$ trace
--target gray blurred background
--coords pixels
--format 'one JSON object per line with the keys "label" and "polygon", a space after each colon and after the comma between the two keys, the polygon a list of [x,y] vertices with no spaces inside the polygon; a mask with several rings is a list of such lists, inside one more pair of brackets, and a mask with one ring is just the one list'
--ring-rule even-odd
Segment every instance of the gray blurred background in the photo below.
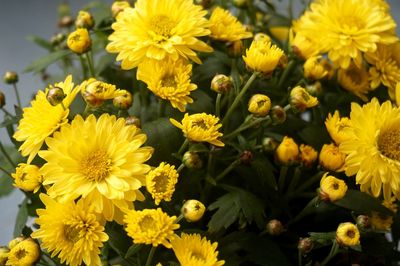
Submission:
{"label": "gray blurred background", "polygon": [[[22,104],[26,106],[29,102],[33,93],[39,89],[43,89],[44,85],[39,76],[35,76],[29,73],[23,73],[23,71],[29,63],[47,53],[45,50],[30,42],[25,38],[30,35],[36,35],[48,40],[49,38],[58,31],[57,22],[58,17],[57,10],[61,0],[10,0],[8,1],[2,0],[0,8],[0,77],[8,70],[19,72],[20,81],[18,85],[20,91]],[[18,208],[17,205],[21,202],[23,197],[21,192],[15,189],[12,194],[6,197],[0,199],[0,245],[6,245],[12,238],[14,223]],[[10,111],[16,102],[12,87],[0,81],[0,90],[6,94],[7,103],[6,108]],[[399,0],[388,0],[392,8],[391,12],[398,23],[400,20],[400,5]],[[71,5],[72,14],[76,15],[78,10],[90,1],[86,1],[71,0],[67,2]],[[0,140],[8,145],[9,141],[4,129],[0,128]],[[276,2],[284,10],[287,4],[287,0],[275,1],[271,0],[270,2]],[[296,15],[301,9],[301,5],[300,0],[294,0],[296,7]],[[113,0],[103,0],[100,2],[111,4]]]}

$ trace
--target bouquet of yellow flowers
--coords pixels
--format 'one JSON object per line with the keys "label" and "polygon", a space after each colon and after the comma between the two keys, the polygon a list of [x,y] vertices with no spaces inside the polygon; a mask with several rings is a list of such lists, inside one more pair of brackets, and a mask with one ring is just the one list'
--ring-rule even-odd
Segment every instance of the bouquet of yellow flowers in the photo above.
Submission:
{"label": "bouquet of yellow flowers", "polygon": [[[47,86],[38,91],[28,107],[15,106],[15,113],[5,109],[5,96],[0,92],[0,107],[5,112],[1,125],[13,141],[9,146],[0,144],[3,155],[0,196],[6,195],[15,187],[23,191],[25,198],[19,207],[13,238],[0,248],[0,265],[177,265],[188,266],[259,265],[394,264],[399,262],[400,216],[396,213],[400,194],[400,44],[389,6],[384,0],[315,0],[303,5],[304,11],[296,20],[290,14],[282,15],[272,1],[138,0],[134,1],[115,1],[111,7],[97,2],[84,7],[78,14],[72,14],[65,3],[60,8],[60,32],[50,40],[34,37],[32,41],[48,50],[49,54],[26,67],[27,72],[41,73]],[[14,86],[18,97],[16,72],[6,72],[4,82]],[[45,68],[54,63],[60,64],[63,74],[49,75]]]}

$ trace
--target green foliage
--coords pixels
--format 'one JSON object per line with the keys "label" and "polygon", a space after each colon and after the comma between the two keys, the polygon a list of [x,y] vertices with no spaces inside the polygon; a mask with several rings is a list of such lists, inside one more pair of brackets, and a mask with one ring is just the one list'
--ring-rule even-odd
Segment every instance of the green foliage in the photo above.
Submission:
{"label": "green foliage", "polygon": [[50,65],[56,62],[61,59],[67,57],[67,56],[72,54],[70,50],[60,50],[51,53],[38,59],[34,61],[28,66],[25,68],[25,72],[31,72],[38,73],[43,70]]}

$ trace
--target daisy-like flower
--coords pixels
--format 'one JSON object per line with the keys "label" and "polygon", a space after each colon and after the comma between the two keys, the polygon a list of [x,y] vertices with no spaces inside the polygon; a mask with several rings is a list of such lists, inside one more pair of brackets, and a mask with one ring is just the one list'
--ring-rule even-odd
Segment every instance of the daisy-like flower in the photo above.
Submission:
{"label": "daisy-like flower", "polygon": [[246,31],[246,29],[235,16],[232,15],[229,11],[217,6],[212,12],[209,20],[211,25],[210,26],[211,33],[210,37],[217,40],[224,41],[232,42],[247,38],[251,38],[253,33]]}
{"label": "daisy-like flower", "polygon": [[339,147],[332,143],[330,144],[324,144],[320,152],[319,158],[319,162],[321,166],[328,170],[337,172],[341,172],[345,170],[345,154],[340,151]]}
{"label": "daisy-like flower", "polygon": [[225,260],[218,260],[217,242],[212,243],[204,237],[203,239],[199,234],[188,234],[182,233],[180,237],[174,238],[171,242],[173,251],[179,262],[183,266],[220,266],[225,264]]}
{"label": "daisy-like flower", "polygon": [[360,187],[361,191],[371,193],[374,197],[378,197],[382,191],[386,201],[393,195],[400,199],[400,181],[398,177],[400,174],[400,153],[399,149],[400,141],[400,112],[399,108],[393,107],[389,100],[380,105],[377,99],[373,98],[370,103],[360,106],[356,103],[352,103],[350,117],[351,123],[351,127],[347,129],[351,134],[351,138],[345,141],[340,144],[340,151],[346,154],[345,164],[346,168],[346,175],[351,176],[356,175],[356,183],[361,185]]}
{"label": "daisy-like flower", "polygon": [[101,213],[106,220],[115,220],[122,224],[122,210],[133,208],[132,202],[136,200],[143,200],[144,196],[138,189],[145,184],[145,175],[151,168],[145,163],[151,156],[153,151],[152,147],[140,147],[146,142],[146,135],[141,133],[137,127],[132,125],[125,125],[125,119],[103,114],[97,119],[92,114],[85,120],[79,115],[74,118],[71,124],[64,125],[53,137],[46,140],[49,149],[38,154],[47,162],[41,169],[44,179],[43,185],[50,185],[47,192],[52,198],[59,197],[64,200],[75,199],[79,197],[86,198],[92,203],[97,213]]}
{"label": "daisy-like flower", "polygon": [[301,144],[299,148],[300,152],[300,158],[302,163],[307,167],[311,167],[314,162],[318,159],[318,152],[311,146],[303,144]]}
{"label": "daisy-like flower", "polygon": [[134,68],[147,59],[162,60],[168,56],[176,60],[180,57],[192,60],[197,63],[201,63],[200,59],[196,55],[195,51],[206,52],[210,52],[214,50],[204,42],[199,40],[198,37],[206,36],[210,34],[209,23],[205,17],[207,11],[203,10],[201,6],[194,5],[192,0],[156,0],[152,1],[142,0],[138,0],[135,5],[135,8],[125,8],[122,12],[118,14],[116,22],[111,27],[115,30],[109,37],[110,42],[106,48],[109,53],[119,53],[117,59],[122,61],[121,66],[124,69],[130,69]]}
{"label": "daisy-like flower", "polygon": [[272,73],[277,66],[282,56],[284,56],[284,52],[279,48],[275,45],[272,45],[270,41],[265,38],[261,38],[253,41],[249,49],[246,50],[246,54],[243,58],[248,68],[254,71],[263,73],[264,75],[268,75]]}
{"label": "daisy-like flower", "polygon": [[141,211],[131,210],[127,212],[124,218],[124,222],[127,224],[125,229],[128,234],[133,240],[134,244],[150,244],[155,247],[161,244],[168,248],[171,248],[171,244],[170,241],[176,237],[174,230],[178,229],[180,225],[176,223],[175,224],[176,216],[170,217],[159,208],[157,209],[146,209]]}
{"label": "daisy-like flower", "polygon": [[299,112],[302,112],[309,108],[311,108],[317,105],[318,105],[319,102],[317,98],[310,95],[308,91],[304,88],[300,86],[296,86],[291,90],[290,95],[290,104],[293,109]]}
{"label": "daisy-like flower", "polygon": [[117,89],[115,85],[110,84],[97,80],[93,78],[89,78],[91,79],[85,81],[80,85],[80,89],[82,96],[87,103],[91,106],[96,107],[101,105],[107,100],[113,99],[119,96],[122,96],[127,92],[123,90]]}
{"label": "daisy-like flower", "polygon": [[354,94],[360,98],[364,101],[369,101],[365,94],[374,89],[370,85],[368,71],[362,65],[361,68],[357,67],[355,64],[351,64],[347,69],[338,69],[338,81],[341,86],[348,91]]}
{"label": "daisy-like flower", "polygon": [[12,247],[9,252],[7,257],[7,261],[5,265],[10,266],[21,266],[34,265],[35,262],[39,260],[40,256],[40,247],[33,239],[29,238],[21,241]]}
{"label": "daisy-like flower", "polygon": [[325,123],[326,128],[329,134],[335,143],[338,145],[348,139],[351,138],[351,133],[350,131],[344,129],[351,127],[351,122],[349,118],[347,117],[340,117],[339,111],[337,109],[332,116],[330,113],[329,113]]}
{"label": "daisy-like flower", "polygon": [[170,101],[170,102],[173,107],[178,109],[182,112],[184,112],[188,103],[192,103],[194,99],[190,98],[191,91],[197,90],[197,85],[192,83],[190,79],[192,71],[192,65],[182,60],[178,60],[174,61],[170,59],[159,61],[149,60],[140,65],[137,74],[137,78],[147,84],[149,90],[162,99]]}
{"label": "daisy-like flower", "polygon": [[54,106],[51,105],[46,98],[46,95],[49,89],[47,88],[43,91],[39,90],[35,98],[31,103],[31,107],[23,108],[23,116],[19,123],[17,130],[13,136],[18,141],[25,142],[20,146],[19,150],[23,156],[28,156],[27,163],[31,163],[43,144],[45,139],[52,134],[61,126],[66,123],[69,112],[68,108],[79,91],[78,87],[73,88],[72,77],[70,74],[63,82],[57,83],[53,86],[61,88],[66,96],[62,101],[63,107],[61,104]]}
{"label": "daisy-like flower", "polygon": [[336,240],[340,245],[345,246],[355,246],[360,244],[360,234],[358,229],[357,226],[349,222],[345,222],[347,223],[341,223],[338,227],[336,231]]}
{"label": "daisy-like flower", "polygon": [[162,162],[158,167],[150,171],[146,176],[146,186],[147,190],[151,195],[155,201],[156,205],[160,204],[161,200],[170,201],[175,190],[175,186],[178,180],[179,175],[174,166],[166,163]]}
{"label": "daisy-like flower", "polygon": [[76,266],[84,264],[86,265],[101,265],[101,261],[99,256],[101,248],[104,242],[108,240],[108,236],[104,231],[105,229],[89,202],[81,198],[76,204],[72,199],[63,203],[58,202],[47,195],[41,193],[40,198],[45,205],[45,209],[37,209],[38,218],[34,221],[41,227],[31,234],[33,238],[40,239],[42,247],[48,250],[52,257],[58,256],[61,262],[72,266]]}
{"label": "daisy-like flower", "polygon": [[360,68],[362,60],[362,53],[367,52],[373,52],[377,49],[377,44],[387,44],[394,43],[397,39],[394,33],[396,24],[391,16],[378,4],[372,1],[356,0],[315,0],[311,5],[309,10],[297,21],[294,24],[295,31],[300,33],[307,38],[311,39],[322,53],[328,52],[329,58],[338,66],[342,68],[348,68],[352,60]]}
{"label": "daisy-like flower", "polygon": [[223,147],[224,143],[218,139],[224,135],[217,130],[223,125],[219,123],[219,118],[209,114],[201,113],[190,115],[186,113],[183,118],[181,123],[180,123],[174,119],[170,119],[171,123],[182,130],[185,137],[191,141],[198,142],[207,142],[213,145]]}
{"label": "daisy-like flower", "polygon": [[305,77],[312,80],[319,80],[328,77],[329,73],[328,69],[326,69],[326,66],[330,63],[326,63],[326,59],[324,59],[320,56],[315,56],[308,58],[305,62],[303,66],[304,74]]}
{"label": "daisy-like flower", "polygon": [[39,190],[43,181],[43,179],[42,175],[39,170],[39,169],[40,168],[35,165],[23,164],[25,163],[20,163],[16,169],[16,172],[11,175],[14,179],[14,185],[19,188],[25,191],[32,191],[35,193]]}
{"label": "daisy-like flower", "polygon": [[329,173],[325,173],[321,179],[320,184],[320,197],[322,200],[329,201],[336,201],[344,197],[346,193],[348,188],[345,182],[333,176],[329,175]]}

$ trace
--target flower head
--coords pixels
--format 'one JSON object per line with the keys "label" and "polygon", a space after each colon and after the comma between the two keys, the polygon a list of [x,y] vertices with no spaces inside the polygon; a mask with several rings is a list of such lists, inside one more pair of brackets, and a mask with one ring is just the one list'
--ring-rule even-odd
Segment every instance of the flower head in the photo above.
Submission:
{"label": "flower head", "polygon": [[75,24],[76,28],[81,28],[92,29],[94,25],[94,21],[93,17],[89,12],[82,10],[80,10],[75,21]]}
{"label": "flower head", "polygon": [[190,222],[195,222],[201,219],[206,209],[203,203],[197,200],[190,199],[192,200],[186,200],[182,207],[181,211],[185,219]]}
{"label": "flower head", "polygon": [[31,165],[22,163],[20,163],[16,169],[16,172],[11,175],[14,179],[14,185],[19,188],[25,191],[32,191],[35,193],[39,190],[43,181],[43,179],[42,175],[39,170],[39,169],[40,168],[35,165]]}
{"label": "flower head", "polygon": [[266,95],[260,94],[254,94],[250,99],[248,105],[248,111],[253,114],[257,116],[263,117],[267,115],[271,108],[271,102],[270,98]]}
{"label": "flower head", "polygon": [[294,53],[299,57],[304,60],[317,55],[319,52],[315,44],[312,40],[306,37],[299,32],[295,34],[294,33],[293,29],[291,29],[289,35],[289,42]]}
{"label": "flower head", "polygon": [[365,94],[373,90],[370,85],[369,80],[369,75],[365,67],[361,66],[361,68],[357,67],[355,64],[351,64],[347,69],[338,69],[338,83],[346,90],[352,93],[360,98],[364,101],[367,101],[368,99]]}
{"label": "flower head", "polygon": [[344,181],[333,176],[329,175],[329,173],[325,173],[321,179],[320,184],[320,195],[321,199],[327,201],[332,201],[330,202],[336,201],[344,197],[346,193],[348,188],[345,182]]}
{"label": "flower head", "polygon": [[217,6],[212,12],[209,20],[210,22],[210,27],[211,33],[210,37],[217,40],[224,41],[232,42],[247,38],[251,38],[253,33],[246,31],[245,27],[240,23],[236,17],[232,15],[229,11]]}
{"label": "flower head", "polygon": [[305,62],[303,66],[304,72],[304,76],[309,79],[314,80],[318,80],[326,78],[329,74],[329,70],[325,67],[327,66],[326,59],[322,59],[322,57],[320,56],[315,56],[308,58]]}
{"label": "flower head", "polygon": [[65,200],[69,199],[86,198],[92,203],[97,213],[101,213],[105,219],[110,220],[116,219],[120,224],[122,220],[122,211],[132,207],[132,201],[145,199],[139,190],[145,183],[145,175],[151,167],[144,163],[150,158],[153,151],[152,147],[141,147],[146,140],[146,136],[134,125],[125,125],[125,119],[103,114],[97,119],[92,114],[85,120],[79,115],[74,118],[71,124],[64,125],[59,132],[47,140],[48,150],[40,152],[40,156],[47,161],[41,169],[44,179],[43,185],[49,185],[47,192],[52,198],[59,197]]}
{"label": "flower head", "polygon": [[149,90],[162,99],[170,101],[170,102],[173,107],[178,109],[182,112],[184,112],[188,103],[192,103],[193,99],[189,97],[191,92],[197,89],[197,85],[191,82],[190,78],[192,73],[192,65],[183,60],[178,60],[174,61],[170,59],[159,61],[152,61],[148,60],[139,66],[137,74],[137,78],[147,84]]}
{"label": "flower head", "polygon": [[40,256],[40,248],[38,244],[32,239],[31,238],[27,238],[17,244],[11,248],[8,254],[8,258],[6,264],[4,265],[11,266],[25,266],[32,265],[37,261],[39,260]]}
{"label": "flower head", "polygon": [[85,28],[79,28],[73,32],[69,34],[67,41],[67,46],[68,44],[69,49],[78,54],[82,54],[85,53],[91,49],[92,43],[88,30]]}
{"label": "flower head", "polygon": [[276,156],[279,162],[286,164],[292,162],[297,161],[299,154],[299,149],[297,144],[296,143],[292,138],[285,136],[282,141],[279,145],[276,150]]}
{"label": "flower head", "polygon": [[178,180],[179,175],[174,166],[166,163],[162,162],[158,167],[150,171],[146,176],[146,186],[147,190],[151,195],[155,201],[156,205],[160,204],[161,200],[170,201],[175,190],[175,186]]}
{"label": "flower head", "polygon": [[101,266],[99,254],[104,242],[108,240],[108,236],[104,231],[104,227],[95,213],[90,202],[81,198],[76,204],[72,199],[63,203],[59,202],[44,194],[40,194],[40,198],[46,208],[37,210],[38,217],[35,222],[39,225],[39,229],[32,233],[32,237],[41,240],[42,247],[48,250],[52,257],[58,256],[61,262],[73,266],[77,266],[83,264]]}
{"label": "flower head", "polygon": [[229,92],[232,88],[233,87],[233,83],[232,78],[222,74],[218,74],[214,76],[211,82],[211,89],[216,92],[221,94]]}
{"label": "flower head", "polygon": [[159,208],[157,209],[146,209],[141,211],[131,210],[127,212],[124,218],[124,222],[126,223],[126,230],[128,234],[133,240],[134,244],[150,244],[155,247],[161,244],[168,248],[171,248],[171,244],[170,241],[176,236],[173,231],[180,227],[179,224],[175,224],[176,216],[170,217]]}
{"label": "flower head", "polygon": [[351,132],[348,131],[347,128],[351,127],[351,122],[349,118],[347,117],[343,117],[341,118],[338,110],[336,110],[333,115],[329,113],[325,123],[326,128],[329,134],[335,143],[338,145],[343,142],[350,138],[351,138]]}
{"label": "flower head", "polygon": [[219,119],[213,115],[202,113],[190,115],[186,113],[181,123],[180,123],[174,119],[170,119],[171,123],[182,130],[185,137],[192,141],[199,142],[208,142],[213,145],[223,147],[224,143],[218,139],[224,135],[217,130],[222,126],[219,122]]}
{"label": "flower head", "polygon": [[317,98],[310,95],[306,89],[300,86],[297,86],[291,90],[290,95],[290,105],[297,111],[302,112],[309,108],[316,106],[319,103]]}
{"label": "flower head", "polygon": [[221,266],[225,264],[225,261],[221,260],[218,261],[218,253],[217,249],[218,243],[216,242],[212,243],[204,237],[203,239],[199,234],[188,234],[182,233],[180,237],[174,238],[171,242],[173,251],[179,262],[183,266]]}
{"label": "flower head", "polygon": [[301,161],[306,167],[310,167],[316,161],[318,157],[318,153],[312,146],[301,144],[299,150],[300,148],[300,157]]}
{"label": "flower head", "polygon": [[[382,214],[378,212],[372,212],[369,220],[370,220],[371,227],[376,230],[381,230],[388,231],[390,230],[393,223],[393,217],[392,215],[388,215]],[[394,204],[395,198],[390,198],[392,199],[384,200],[382,204],[382,205],[391,210],[395,213],[397,212],[397,205],[395,202]]]}
{"label": "flower head", "polygon": [[344,171],[345,167],[345,154],[340,151],[338,146],[332,143],[333,144],[324,144],[320,152],[319,158],[319,162],[321,166],[328,170],[338,172]]}
{"label": "flower head", "polygon": [[10,249],[4,246],[1,246],[0,249],[0,265],[6,265],[7,259],[8,261],[8,256]]}
{"label": "flower head", "polygon": [[355,246],[360,244],[360,234],[358,229],[357,226],[349,222],[345,222],[347,223],[341,223],[338,227],[336,231],[336,240],[340,245],[347,246]]}
{"label": "flower head", "polygon": [[136,67],[144,61],[149,59],[160,60],[170,57],[175,60],[181,57],[192,60],[197,63],[201,63],[200,59],[196,55],[195,51],[206,52],[211,52],[212,48],[197,38],[210,35],[209,23],[205,17],[208,11],[202,10],[201,6],[196,5],[190,0],[178,0],[174,1],[166,0],[158,0],[152,1],[142,0],[138,0],[133,8],[128,7],[118,14],[116,18],[116,22],[111,25],[114,31],[109,37],[110,42],[106,48],[109,53],[119,53],[117,59],[122,61],[121,67],[124,69],[131,69]]}
{"label": "flower head", "polygon": [[[42,145],[46,138],[52,134],[61,126],[68,122],[67,118],[69,114],[69,110],[68,108],[79,91],[78,87],[73,88],[72,77],[70,74],[63,82],[57,83],[53,86],[63,89],[66,96],[62,102],[64,107],[61,105],[53,106],[47,101],[46,96],[48,89],[44,91],[39,90],[34,99],[31,103],[31,107],[27,107],[23,109],[23,116],[19,123],[17,130],[13,136],[18,141],[25,141],[20,147],[19,150],[23,156],[28,156],[27,163],[31,163],[34,158],[42,146]],[[67,108],[65,111],[63,107]]]}
{"label": "flower head", "polygon": [[124,90],[117,89],[115,85],[111,84],[91,78],[82,83],[80,86],[81,93],[86,103],[93,107],[97,107],[102,105],[106,100],[114,99],[115,97],[122,96],[126,93]]}

